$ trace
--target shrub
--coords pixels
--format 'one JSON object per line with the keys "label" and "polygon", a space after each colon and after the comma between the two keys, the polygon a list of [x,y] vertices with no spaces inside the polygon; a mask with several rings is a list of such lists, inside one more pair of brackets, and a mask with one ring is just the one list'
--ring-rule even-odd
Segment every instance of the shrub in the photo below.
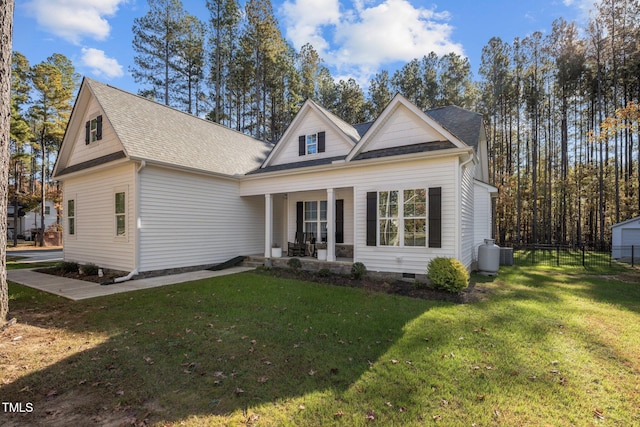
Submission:
{"label": "shrub", "polygon": [[79,271],[79,267],[78,263],[74,262],[62,261],[58,266],[59,270],[60,270],[64,273],[76,273]]}
{"label": "shrub", "polygon": [[292,269],[297,271],[298,270],[302,267],[302,265],[301,261],[297,258],[292,258],[287,261],[287,265]]}
{"label": "shrub", "polygon": [[360,262],[355,262],[357,263],[353,263],[351,270],[351,274],[354,279],[360,279],[366,276],[367,272],[367,268],[364,264]]}
{"label": "shrub", "polygon": [[458,260],[454,258],[449,258],[439,257],[431,260],[428,265],[427,276],[434,287],[454,293],[458,292],[467,287],[469,283],[469,273],[463,264]]}
{"label": "shrub", "polygon": [[330,270],[327,268],[322,268],[318,271],[317,275],[324,278],[329,277],[331,274]]}
{"label": "shrub", "polygon": [[84,274],[93,276],[98,274],[99,267],[92,263],[91,263],[84,265],[82,268]]}

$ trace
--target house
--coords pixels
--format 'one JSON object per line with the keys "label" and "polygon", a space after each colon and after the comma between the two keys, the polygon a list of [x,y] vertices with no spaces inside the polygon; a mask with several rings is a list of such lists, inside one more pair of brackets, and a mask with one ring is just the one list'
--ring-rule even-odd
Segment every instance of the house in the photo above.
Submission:
{"label": "house", "polygon": [[631,258],[632,254],[636,258],[640,257],[640,217],[637,217],[615,224],[611,226],[612,234],[612,257],[615,259],[620,259]]}
{"label": "house", "polygon": [[[13,240],[14,232],[21,238],[28,240],[33,239],[37,230],[41,229],[41,210],[39,205],[33,210],[26,212],[19,206],[17,222],[14,219],[14,208],[13,204],[9,203],[8,208],[7,222],[8,238]],[[46,230],[57,222],[58,218],[58,211],[52,201],[46,199],[45,204],[44,229]]]}
{"label": "house", "polygon": [[87,78],[82,83],[53,174],[64,185],[64,260],[96,264],[106,268],[140,273],[211,265],[239,255],[261,254],[270,258],[272,246],[294,241],[297,232],[311,233],[327,244],[327,262],[343,256],[365,264],[369,271],[423,274],[430,259],[439,256],[457,257],[469,268],[473,268],[479,245],[492,234],[491,198],[497,190],[488,183],[488,155],[481,115],[454,106],[424,112],[398,94],[373,123],[350,125],[309,99],[305,102],[281,139],[273,145]]}

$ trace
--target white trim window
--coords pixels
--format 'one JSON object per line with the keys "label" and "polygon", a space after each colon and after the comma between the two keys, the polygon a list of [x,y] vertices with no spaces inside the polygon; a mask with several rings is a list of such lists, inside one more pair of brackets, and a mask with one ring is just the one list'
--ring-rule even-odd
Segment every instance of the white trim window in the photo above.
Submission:
{"label": "white trim window", "polygon": [[399,235],[399,212],[398,214],[399,203],[398,199],[399,193],[398,191],[382,191],[378,193],[378,223],[379,229],[378,233],[379,239],[379,245],[384,246],[399,246],[400,242]]}
{"label": "white trim window", "polygon": [[312,233],[313,236],[318,242],[327,240],[327,201],[304,201],[304,231],[309,237]]}
{"label": "white trim window", "polygon": [[316,154],[318,153],[318,138],[317,134],[309,134],[311,135],[306,135],[306,153],[307,155]]}
{"label": "white trim window", "polygon": [[383,191],[378,192],[378,242],[380,246],[425,247],[426,243],[427,209],[426,188]]}
{"label": "white trim window", "polygon": [[116,237],[122,237],[126,236],[127,229],[126,224],[127,224],[126,209],[126,191],[119,191],[115,193],[114,202],[115,224],[115,233]]}
{"label": "white trim window", "polygon": [[404,232],[404,246],[426,246],[426,222],[427,218],[426,205],[426,189],[410,189],[403,191],[403,210]]}
{"label": "white trim window", "polygon": [[67,231],[68,235],[75,236],[76,232],[76,218],[75,199],[69,199],[67,202],[67,222],[68,226]]}

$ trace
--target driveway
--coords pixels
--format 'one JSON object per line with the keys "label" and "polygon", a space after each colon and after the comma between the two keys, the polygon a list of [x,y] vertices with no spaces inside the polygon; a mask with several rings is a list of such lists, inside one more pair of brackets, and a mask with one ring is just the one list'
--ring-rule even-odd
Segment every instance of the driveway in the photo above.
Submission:
{"label": "driveway", "polygon": [[7,250],[7,256],[23,257],[28,258],[21,261],[27,263],[44,262],[48,262],[63,261],[63,250],[59,249],[27,249],[23,250]]}

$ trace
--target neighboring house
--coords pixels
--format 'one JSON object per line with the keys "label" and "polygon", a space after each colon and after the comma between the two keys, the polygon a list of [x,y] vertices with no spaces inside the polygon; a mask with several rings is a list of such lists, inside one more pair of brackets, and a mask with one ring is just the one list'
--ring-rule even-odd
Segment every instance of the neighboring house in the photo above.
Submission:
{"label": "neighboring house", "polygon": [[640,217],[637,217],[621,222],[611,226],[612,234],[612,257],[615,259],[619,259],[630,258],[633,253],[634,258],[640,258]]}
{"label": "neighboring house", "polygon": [[119,270],[144,272],[215,264],[239,255],[270,254],[275,243],[285,248],[300,230],[327,242],[327,261],[344,256],[363,263],[372,271],[423,274],[430,258],[443,256],[459,258],[468,268],[473,268],[479,244],[492,235],[491,198],[498,191],[488,183],[488,161],[486,141],[481,116],[455,106],[423,112],[398,94],[374,122],[352,126],[308,99],[279,142],[273,145],[86,78],[82,84],[55,167],[54,177],[63,183],[65,220],[65,259]]}
{"label": "neighboring house", "polygon": [[[40,205],[32,211],[26,212],[20,207],[18,211],[19,215],[17,223],[17,234],[28,240],[33,239],[37,230],[41,229],[41,214]],[[45,231],[49,227],[57,222],[58,218],[58,212],[53,201],[46,200],[45,204],[44,227]],[[14,210],[13,204],[8,204],[8,213],[7,217],[8,231],[8,238],[13,240],[14,227],[15,223],[13,214]]]}

